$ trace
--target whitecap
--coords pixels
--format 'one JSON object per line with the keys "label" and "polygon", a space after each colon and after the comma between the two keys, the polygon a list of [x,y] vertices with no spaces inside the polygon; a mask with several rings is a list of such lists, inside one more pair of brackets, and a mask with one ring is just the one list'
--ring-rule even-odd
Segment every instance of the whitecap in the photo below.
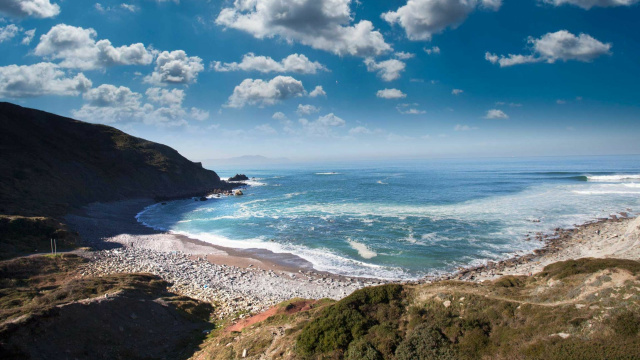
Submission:
{"label": "whitecap", "polygon": [[352,248],[358,252],[359,256],[360,256],[365,259],[370,259],[377,256],[378,254],[374,251],[373,251],[365,244],[357,242],[349,238],[347,241]]}
{"label": "whitecap", "polygon": [[633,174],[629,175],[607,175],[591,176],[587,176],[588,181],[599,182],[613,182],[636,181],[640,181],[640,174]]}

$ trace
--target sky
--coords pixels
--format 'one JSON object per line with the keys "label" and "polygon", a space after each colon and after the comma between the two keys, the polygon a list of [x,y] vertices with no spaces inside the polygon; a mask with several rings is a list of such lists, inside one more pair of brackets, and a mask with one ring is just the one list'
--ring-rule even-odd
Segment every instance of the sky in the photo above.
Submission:
{"label": "sky", "polygon": [[640,154],[640,110],[640,0],[222,0],[100,0],[0,0],[0,101],[7,101],[90,122],[110,125],[136,136],[169,145],[194,161],[251,155],[298,160],[332,160],[408,158]]}

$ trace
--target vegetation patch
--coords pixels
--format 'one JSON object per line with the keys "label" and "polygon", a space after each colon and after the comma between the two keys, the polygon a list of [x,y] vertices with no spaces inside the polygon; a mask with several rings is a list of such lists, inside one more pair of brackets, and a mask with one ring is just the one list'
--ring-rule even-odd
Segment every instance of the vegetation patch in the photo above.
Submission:
{"label": "vegetation patch", "polygon": [[623,269],[628,271],[634,275],[640,274],[640,262],[631,260],[621,259],[605,259],[583,258],[583,259],[563,261],[548,265],[543,270],[539,275],[545,277],[555,279],[563,279],[574,275],[583,274],[592,274],[602,270],[614,268]]}

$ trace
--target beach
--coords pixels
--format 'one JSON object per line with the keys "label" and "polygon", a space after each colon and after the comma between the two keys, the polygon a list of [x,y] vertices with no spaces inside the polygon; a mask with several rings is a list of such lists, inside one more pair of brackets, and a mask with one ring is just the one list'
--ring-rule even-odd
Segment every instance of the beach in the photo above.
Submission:
{"label": "beach", "polygon": [[[182,236],[158,231],[142,226],[134,216],[145,207],[154,203],[149,198],[108,203],[94,203],[66,217],[69,225],[79,232],[86,244],[95,250],[85,254],[91,261],[81,270],[81,276],[99,276],[117,273],[149,273],[157,275],[172,284],[170,291],[215,304],[217,308],[216,315],[221,318],[231,317],[238,318],[261,312],[278,303],[297,297],[311,299],[329,298],[338,300],[363,287],[389,283],[389,281],[341,276],[315,271],[309,263],[291,254],[273,254],[266,250],[250,249],[239,250],[217,246]],[[540,241],[539,249],[530,254],[477,267],[463,269],[435,278],[420,279],[418,283],[447,279],[478,282],[493,280],[505,275],[532,275],[554,262],[588,257],[640,259],[640,218],[613,217],[578,226],[573,229],[557,229],[554,235],[539,235],[530,241]]]}
{"label": "beach", "polygon": [[68,224],[80,234],[85,244],[96,250],[85,254],[91,261],[82,269],[81,276],[99,276],[117,273],[152,273],[173,284],[170,291],[218,305],[216,315],[222,318],[232,316],[243,317],[247,313],[258,313],[276,304],[296,297],[312,299],[330,298],[341,299],[359,288],[381,284],[386,282],[372,279],[338,276],[313,270],[310,264],[295,256],[288,254],[275,254],[262,250],[239,250],[221,247],[178,235],[157,231],[144,226],[136,221],[135,215],[146,206],[153,204],[151,199],[138,199],[109,203],[94,203],[66,217]]}

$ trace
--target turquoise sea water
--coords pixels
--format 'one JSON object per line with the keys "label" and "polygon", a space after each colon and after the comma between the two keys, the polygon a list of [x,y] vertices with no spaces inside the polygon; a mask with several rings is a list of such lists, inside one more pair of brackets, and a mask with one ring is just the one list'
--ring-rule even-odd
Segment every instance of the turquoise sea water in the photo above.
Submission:
{"label": "turquoise sea water", "polygon": [[503,258],[530,251],[541,246],[541,242],[524,240],[527,234],[539,232],[550,233],[557,227],[569,227],[623,211],[636,214],[640,208],[640,156],[457,160],[425,160],[316,164],[279,165],[269,168],[214,169],[224,178],[239,172],[255,178],[242,197],[213,198],[206,202],[183,200],[154,205],[139,214],[138,219],[147,226],[179,233],[226,247],[267,249],[277,253],[293,253],[311,262],[316,269],[345,275],[398,279],[410,279]]}

